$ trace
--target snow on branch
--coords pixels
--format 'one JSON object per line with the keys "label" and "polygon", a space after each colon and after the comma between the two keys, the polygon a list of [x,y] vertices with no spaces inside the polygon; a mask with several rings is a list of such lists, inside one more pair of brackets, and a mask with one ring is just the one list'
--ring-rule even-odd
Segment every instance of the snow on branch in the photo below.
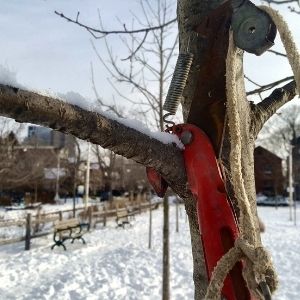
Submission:
{"label": "snow on branch", "polygon": [[89,141],[111,150],[118,154],[131,159],[146,166],[153,167],[161,173],[170,184],[177,182],[177,183],[186,184],[186,176],[180,149],[174,145],[176,141],[173,136],[169,136],[165,133],[154,134],[144,129],[140,132],[141,126],[135,122],[125,121],[107,114],[93,111],[88,111],[75,105],[54,98],[23,90],[18,88],[0,84],[0,115],[14,119],[18,122],[32,123],[48,127],[62,132],[71,134],[81,139]]}

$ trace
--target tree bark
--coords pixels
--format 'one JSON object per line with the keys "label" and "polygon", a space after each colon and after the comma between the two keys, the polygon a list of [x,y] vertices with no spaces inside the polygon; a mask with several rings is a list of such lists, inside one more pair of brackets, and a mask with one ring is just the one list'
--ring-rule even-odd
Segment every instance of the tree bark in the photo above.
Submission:
{"label": "tree bark", "polygon": [[[190,73],[184,93],[182,104],[185,123],[186,122],[189,114],[192,102],[195,102],[195,95],[197,88],[199,78],[199,74],[203,65],[205,64],[204,54],[207,49],[207,40],[195,33],[195,27],[200,24],[209,13],[219,5],[223,1],[201,0],[179,0],[177,10],[179,30],[180,49],[183,51],[189,47],[189,51],[193,53],[194,57]],[[196,201],[192,196],[188,198],[184,198],[186,211],[189,219],[193,259],[193,276],[195,289],[194,292],[194,299],[197,300],[203,299],[205,295],[208,283],[201,238],[197,214]],[[198,99],[198,101],[202,101],[205,99]]]}

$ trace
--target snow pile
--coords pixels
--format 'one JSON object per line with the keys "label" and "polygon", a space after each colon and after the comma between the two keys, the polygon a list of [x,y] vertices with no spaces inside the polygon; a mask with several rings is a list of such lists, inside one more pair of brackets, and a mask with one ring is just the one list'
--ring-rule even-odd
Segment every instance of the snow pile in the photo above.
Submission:
{"label": "snow pile", "polygon": [[[32,250],[25,252],[23,243],[0,247],[0,298],[9,300],[16,299],[71,299],[132,300],[139,299],[146,300],[150,299],[156,300],[161,298],[162,248],[162,209],[153,211],[153,232],[152,249],[148,250],[148,213],[137,216],[134,225],[125,229],[116,229],[114,221],[109,221],[107,229],[100,226],[94,231],[85,235],[87,244],[83,246],[79,240],[72,244],[66,242],[67,252],[57,247],[51,252],[50,247],[53,243],[51,236],[32,240]],[[280,287],[273,300],[299,300],[300,291],[299,271],[300,257],[299,247],[300,241],[299,226],[295,226],[289,220],[289,208],[259,207],[259,214],[266,225],[266,233],[262,235],[265,246],[271,251],[280,280]],[[175,233],[175,206],[171,205],[170,217],[171,283],[171,299],[184,300],[193,299],[193,290],[192,263],[189,228],[186,219],[184,208],[180,206],[179,221],[179,233]]]}

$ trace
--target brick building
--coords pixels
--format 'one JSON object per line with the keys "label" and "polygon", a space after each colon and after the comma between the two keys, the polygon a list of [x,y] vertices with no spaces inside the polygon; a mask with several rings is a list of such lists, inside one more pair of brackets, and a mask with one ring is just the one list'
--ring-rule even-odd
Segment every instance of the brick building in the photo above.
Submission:
{"label": "brick building", "polygon": [[256,193],[261,193],[267,196],[283,195],[284,191],[284,181],[282,163],[282,159],[273,153],[264,148],[260,146],[255,148],[254,153],[255,182],[256,188]]}
{"label": "brick building", "polygon": [[293,176],[295,192],[295,198],[296,200],[300,200],[300,137],[296,138],[294,143],[293,144]]}

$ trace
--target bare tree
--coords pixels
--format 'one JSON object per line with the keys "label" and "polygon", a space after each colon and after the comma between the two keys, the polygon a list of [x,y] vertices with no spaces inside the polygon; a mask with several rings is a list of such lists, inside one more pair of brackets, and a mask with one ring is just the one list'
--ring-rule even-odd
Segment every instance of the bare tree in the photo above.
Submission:
{"label": "bare tree", "polygon": [[300,134],[300,106],[295,102],[279,110],[265,125],[262,129],[258,137],[257,143],[262,145],[271,150],[278,153],[283,157],[288,155],[290,146]]}
{"label": "bare tree", "polygon": [[300,4],[299,0],[262,0],[262,2],[268,3],[270,5],[288,5],[289,10],[294,13],[299,14],[300,14],[299,7],[300,9]]}
{"label": "bare tree", "polygon": [[[156,0],[154,4],[153,1],[139,1],[143,13],[142,16],[133,15],[134,19],[141,28],[149,28],[145,31],[141,30],[134,30],[126,31],[126,35],[121,37],[121,41],[128,52],[128,56],[121,60],[117,60],[109,43],[106,37],[108,32],[104,30],[100,17],[101,29],[97,33],[102,35],[109,59],[108,64],[103,56],[99,54],[94,44],[93,47],[103,67],[107,70],[110,75],[109,81],[113,89],[121,99],[131,105],[131,112],[135,111],[138,118],[142,118],[149,127],[156,128],[162,131],[164,130],[163,109],[163,105],[167,89],[167,85],[172,74],[171,68],[178,44],[177,34],[173,30],[174,24],[171,18],[173,13],[174,1],[170,0]],[[163,263],[163,299],[169,299],[169,238],[165,235],[169,235],[169,212],[168,197],[164,197]],[[111,154],[108,160],[110,165],[107,167],[100,155],[98,146],[96,152],[99,164],[105,172],[111,191],[111,175],[115,157]],[[100,105],[115,113],[120,117],[122,116],[116,105],[107,105],[100,97],[94,81],[94,76],[92,76],[93,82],[93,87],[97,98]],[[124,93],[120,86],[124,85],[132,90],[134,97]],[[77,20],[76,24],[88,28]]]}
{"label": "bare tree", "polygon": [[[207,286],[207,280],[197,215],[196,202],[188,188],[186,175],[181,151],[172,145],[164,143],[123,124],[121,120],[112,119],[101,113],[89,112],[61,101],[9,86],[0,85],[0,114],[15,119],[20,122],[29,122],[44,125],[61,131],[70,133],[78,137],[100,145],[128,158],[132,158],[143,165],[155,168],[165,179],[169,185],[184,201],[189,220],[191,236],[194,267],[195,299],[203,299]],[[189,78],[184,94],[184,99],[182,103],[185,121],[192,121],[206,132],[211,139],[222,165],[229,171],[225,181],[230,188],[230,178],[233,168],[229,159],[231,143],[225,116],[225,106],[227,102],[225,90],[225,61],[228,45],[229,24],[231,16],[230,3],[217,0],[180,0],[178,4],[177,16],[179,27],[180,50],[186,49],[189,44],[190,50],[194,55],[194,59]],[[293,81],[274,91],[265,99],[256,105],[240,98],[238,110],[243,122],[242,127],[244,133],[241,137],[242,153],[241,167],[247,195],[251,203],[251,209],[256,216],[256,199],[254,181],[254,163],[253,158],[254,142],[264,123],[284,104],[293,98],[296,93],[296,85]],[[214,70],[215,79],[205,85],[199,84],[208,70]],[[234,201],[236,196],[233,189],[228,189],[229,198]],[[242,71],[242,56],[239,57],[238,67],[240,75]],[[193,111],[197,113],[198,123],[192,115]],[[193,107],[197,102],[198,108]],[[198,33],[195,35],[195,27]]]}
{"label": "bare tree", "polygon": [[113,172],[115,167],[116,159],[117,155],[113,152],[109,150],[103,149],[100,146],[94,145],[93,149],[96,156],[98,163],[100,171],[101,169],[102,176],[104,183],[104,187],[107,192],[108,190],[110,200],[112,200],[112,190],[113,176]]}
{"label": "bare tree", "polygon": [[38,197],[37,196],[38,190],[45,178],[45,169],[53,167],[53,164],[56,160],[56,155],[53,149],[43,149],[34,147],[27,145],[19,145],[15,135],[12,132],[5,137],[0,138],[0,172],[1,190],[8,191],[17,191],[24,188],[28,191],[33,191],[34,196],[31,200],[31,202],[37,202]]}
{"label": "bare tree", "polygon": [[[106,49],[108,60],[103,56],[103,48],[100,55],[97,50],[95,44],[92,45],[102,65],[108,72],[110,76],[109,81],[114,91],[120,100],[124,100],[130,107],[130,114],[135,113],[135,117],[141,119],[151,128],[157,128],[164,131],[163,114],[163,105],[172,72],[175,56],[177,51],[178,41],[173,22],[169,23],[168,21],[173,13],[174,4],[174,0],[156,0],[154,5],[147,0],[140,3],[143,14],[139,17],[135,15],[133,16],[138,25],[145,28],[150,28],[142,36],[133,30],[129,31],[127,35],[121,37],[121,41],[124,47],[128,52],[127,58],[119,59],[113,52],[113,48],[109,45],[109,41],[104,36],[104,45]],[[101,98],[96,88],[96,84],[92,75],[93,83],[93,87],[97,98],[100,105],[106,107],[108,111],[112,111],[119,117],[124,117],[124,108],[122,114],[116,104],[110,105],[106,104]],[[157,30],[151,30],[151,28],[157,28]]]}

